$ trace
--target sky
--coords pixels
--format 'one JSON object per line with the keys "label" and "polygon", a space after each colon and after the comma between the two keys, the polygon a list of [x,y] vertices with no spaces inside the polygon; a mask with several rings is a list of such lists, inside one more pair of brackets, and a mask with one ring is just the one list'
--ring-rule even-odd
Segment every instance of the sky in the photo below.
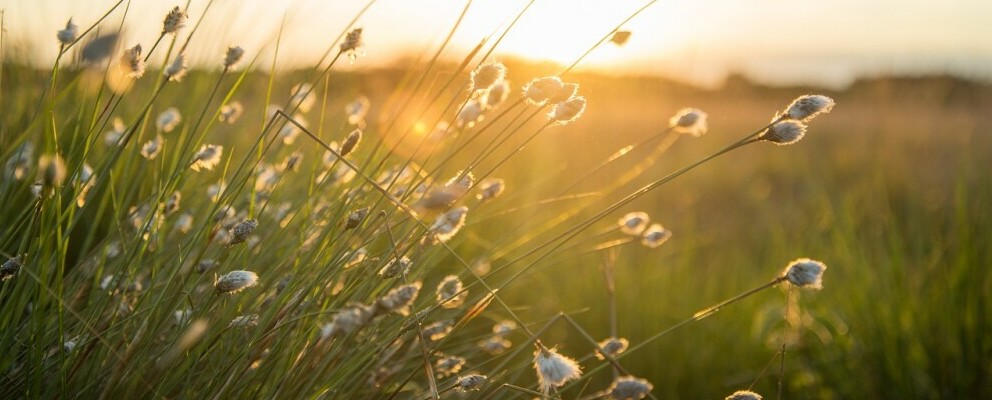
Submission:
{"label": "sky", "polygon": [[[740,72],[757,81],[773,84],[809,84],[840,88],[865,75],[948,73],[992,81],[992,22],[992,0],[840,0],[818,1],[755,0],[658,0],[620,28],[633,32],[628,44],[621,47],[608,44],[597,48],[580,67],[612,74],[662,75],[705,85],[717,85],[730,72]],[[280,43],[278,65],[285,68],[312,65],[368,1],[350,0],[216,0],[207,11],[208,0],[190,0],[191,25],[206,16],[187,53],[199,65],[217,64],[227,45],[239,45],[262,58],[260,64],[271,65],[277,37]],[[496,48],[494,58],[521,57],[569,64],[649,0],[535,0]],[[403,58],[426,54],[440,44],[469,1],[465,0],[378,0],[355,23],[364,28],[364,55],[347,68],[365,68],[392,64]],[[114,0],[0,0],[4,16],[4,51],[25,55],[40,65],[50,64],[58,52],[55,34],[70,17],[83,29],[89,27],[118,1]],[[482,39],[498,36],[530,0],[472,0],[446,54],[459,59]],[[142,42],[146,50],[159,34],[164,15],[175,5],[185,6],[186,1],[132,0],[125,18],[123,4],[99,28],[105,32],[115,31],[124,22],[124,46]]]}

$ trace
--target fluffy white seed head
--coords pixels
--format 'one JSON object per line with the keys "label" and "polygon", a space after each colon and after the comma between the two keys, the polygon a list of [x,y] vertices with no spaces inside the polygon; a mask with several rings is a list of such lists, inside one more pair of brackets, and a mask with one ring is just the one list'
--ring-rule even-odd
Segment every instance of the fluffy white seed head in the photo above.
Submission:
{"label": "fluffy white seed head", "polygon": [[804,123],[798,120],[784,120],[775,123],[761,134],[758,139],[772,142],[778,145],[787,145],[795,143],[802,139],[806,133],[807,127]]}
{"label": "fluffy white seed head", "polygon": [[461,206],[448,211],[441,215],[437,219],[430,229],[433,241],[442,243],[446,242],[456,235],[465,224],[468,208]]}
{"label": "fluffy white seed head", "polygon": [[488,110],[497,107],[506,101],[510,92],[510,82],[504,79],[502,79],[490,87],[485,93],[485,95],[480,97],[485,109]]}
{"label": "fluffy white seed head", "polygon": [[34,152],[35,148],[33,142],[24,142],[15,149],[4,165],[3,175],[1,178],[5,180],[8,179],[21,180],[26,178],[34,162]]}
{"label": "fluffy white seed head", "polygon": [[456,374],[461,371],[466,363],[465,357],[446,355],[439,358],[435,363],[435,372],[444,377]]}
{"label": "fluffy white seed head", "polygon": [[371,209],[370,207],[365,207],[360,209],[352,211],[346,219],[344,228],[345,230],[357,228],[361,222],[365,220]]}
{"label": "fluffy white seed head", "polygon": [[141,156],[147,159],[152,160],[158,157],[158,153],[162,151],[162,146],[166,145],[165,144],[165,138],[160,135],[155,135],[154,139],[150,140],[141,146]]}
{"label": "fluffy white seed head", "polygon": [[217,292],[222,294],[227,293],[236,293],[244,289],[258,285],[258,275],[254,272],[243,270],[234,270],[218,278],[214,285]]}
{"label": "fluffy white seed head", "polygon": [[570,381],[577,379],[581,376],[581,368],[575,360],[560,354],[554,349],[539,349],[535,352],[534,365],[542,392],[548,393]]}
{"label": "fluffy white seed head", "polygon": [[481,90],[485,90],[490,88],[505,77],[506,71],[506,67],[502,64],[497,62],[483,64],[471,73],[472,87],[472,91]]}
{"label": "fluffy white seed head", "polygon": [[242,115],[243,111],[243,107],[241,103],[237,101],[232,102],[222,106],[220,111],[219,120],[229,124],[233,124]]}
{"label": "fluffy white seed head", "polygon": [[640,236],[648,226],[650,219],[649,215],[645,212],[630,212],[619,219],[618,224],[621,231],[625,234],[635,236]]}
{"label": "fluffy white seed head", "polygon": [[564,84],[559,77],[547,77],[537,78],[527,83],[523,88],[525,96],[528,102],[534,105],[544,105],[550,98],[558,96],[564,89]]}
{"label": "fluffy white seed head", "polygon": [[341,43],[340,48],[341,53],[349,53],[349,55],[353,56],[355,51],[361,46],[363,45],[362,36],[363,28],[354,28],[347,34],[345,40]]}
{"label": "fluffy white seed head", "polygon": [[791,262],[784,270],[784,276],[789,283],[797,287],[817,290],[822,289],[822,280],[823,274],[827,267],[824,263],[806,258],[801,258]]}
{"label": "fluffy white seed head", "polygon": [[194,157],[193,161],[190,167],[195,171],[199,171],[202,169],[211,170],[220,163],[223,153],[223,145],[204,144]]}
{"label": "fluffy white seed head", "polygon": [[160,131],[168,133],[174,130],[182,120],[181,114],[178,109],[174,107],[171,107],[160,113],[156,120],[156,126]]}
{"label": "fluffy white seed head", "polygon": [[180,82],[185,75],[187,71],[186,61],[184,53],[179,53],[166,68],[163,72],[164,76],[166,76],[169,81],[173,81]]}
{"label": "fluffy white seed head", "polygon": [[747,390],[741,390],[733,393],[725,398],[725,400],[761,400],[764,398],[757,393]]}
{"label": "fluffy white seed head", "polygon": [[610,337],[598,343],[598,345],[602,350],[602,352],[596,351],[596,357],[601,360],[605,360],[604,354],[612,358],[617,356],[622,353],[628,348],[629,344],[628,340],[624,338]]}
{"label": "fluffy white seed head", "polygon": [[505,189],[505,181],[501,178],[494,178],[490,177],[482,180],[479,184],[479,192],[475,197],[483,202],[495,199],[503,193]]}
{"label": "fluffy white seed head", "polygon": [[806,122],[820,114],[829,113],[835,105],[835,101],[829,97],[821,95],[805,95],[799,97],[792,102],[785,112],[791,119],[799,120]]}
{"label": "fluffy white seed head", "polygon": [[348,135],[342,143],[339,150],[339,154],[343,157],[348,155],[354,152],[361,140],[363,135],[361,130],[355,129]]}
{"label": "fluffy white seed head", "polygon": [[517,324],[511,320],[504,320],[494,325],[492,331],[494,335],[499,336],[505,336],[509,334],[518,328]]}
{"label": "fluffy white seed head", "polygon": [[189,16],[177,6],[176,6],[167,14],[164,20],[162,34],[172,34],[176,33],[185,26]]}
{"label": "fluffy white seed head", "polygon": [[409,315],[409,308],[416,299],[422,285],[420,281],[405,285],[390,290],[386,295],[380,297],[377,301],[378,305],[388,312],[395,312],[404,316]]}
{"label": "fluffy white seed head", "polygon": [[671,231],[666,229],[661,224],[653,224],[647,228],[643,234],[641,242],[644,246],[651,248],[657,248],[666,242],[672,235]]}
{"label": "fluffy white seed head", "polygon": [[395,258],[389,261],[378,273],[379,276],[383,278],[391,278],[406,274],[409,270],[412,264],[411,260],[404,256],[399,258]]}
{"label": "fluffy white seed head", "polygon": [[478,346],[484,351],[489,354],[494,355],[502,354],[512,346],[512,342],[502,336],[495,335],[478,342]]}
{"label": "fluffy white seed head", "polygon": [[457,390],[461,392],[475,391],[480,389],[484,385],[487,380],[487,376],[483,375],[476,374],[472,374],[459,377],[456,383]]}
{"label": "fluffy white seed head", "polygon": [[66,179],[67,175],[66,165],[60,154],[44,154],[39,159],[39,172],[42,185],[47,188],[60,187]]}
{"label": "fluffy white seed head", "polygon": [[553,107],[551,112],[547,115],[548,119],[556,125],[565,125],[573,122],[581,116],[585,108],[587,103],[584,97],[578,96],[557,104]]}
{"label": "fluffy white seed head", "polygon": [[258,226],[258,220],[253,218],[243,220],[230,228],[230,239],[227,245],[233,245],[245,242],[251,234]]}
{"label": "fluffy white seed head", "polygon": [[468,291],[463,291],[463,284],[457,276],[453,275],[448,275],[440,282],[436,289],[436,297],[442,308],[451,309],[461,306],[468,295]]}
{"label": "fluffy white seed head", "polygon": [[357,125],[363,122],[369,110],[371,104],[369,99],[365,96],[360,96],[345,106],[345,112],[348,118],[349,125]]}
{"label": "fluffy white seed head", "polygon": [[238,63],[241,59],[245,53],[244,49],[238,46],[229,46],[226,52],[224,59],[223,64],[226,69],[232,67]]}
{"label": "fluffy white seed head", "polygon": [[253,327],[258,325],[259,315],[257,314],[249,314],[247,315],[243,315],[236,317],[229,323],[229,327],[238,328],[244,328]]}
{"label": "fluffy white seed head", "polygon": [[291,90],[292,96],[291,104],[297,104],[300,112],[306,113],[310,111],[316,100],[316,97],[313,92],[313,86],[307,83],[296,84]]}
{"label": "fluffy white seed head", "polygon": [[457,127],[471,128],[483,120],[482,111],[483,113],[483,105],[476,99],[472,99],[467,102],[457,115],[456,122]]}
{"label": "fluffy white seed head", "polygon": [[693,108],[684,108],[676,113],[669,121],[671,129],[677,133],[689,134],[696,137],[701,136],[706,133],[708,128],[707,119],[707,114],[699,109]]}
{"label": "fluffy white seed head", "polygon": [[646,380],[630,376],[623,376],[617,378],[607,390],[606,398],[610,400],[639,400],[648,396],[653,389],[653,385]]}
{"label": "fluffy white seed head", "polygon": [[350,334],[364,327],[373,317],[374,311],[372,307],[357,303],[353,303],[343,308],[333,317],[331,322],[324,326],[321,330],[321,338],[326,339],[333,336]]}
{"label": "fluffy white seed head", "polygon": [[24,255],[19,255],[19,256],[11,258],[4,262],[0,268],[0,282],[4,281],[13,277],[20,269],[23,265],[24,261]]}
{"label": "fluffy white seed head", "polygon": [[126,76],[130,78],[137,79],[144,75],[145,69],[145,63],[141,56],[142,56],[142,46],[139,44],[131,48],[125,50],[122,54],[119,61],[119,66]]}
{"label": "fluffy white seed head", "polygon": [[62,46],[66,46],[72,43],[77,39],[78,31],[78,27],[70,18],[67,22],[64,29],[57,31],[57,38]]}
{"label": "fluffy white seed head", "polygon": [[178,211],[180,207],[182,195],[180,191],[176,190],[169,197],[164,204],[163,211],[164,215],[171,215]]}
{"label": "fluffy white seed head", "polygon": [[423,333],[426,339],[433,341],[437,341],[442,339],[450,333],[453,329],[453,322],[450,320],[442,320],[423,327]]}

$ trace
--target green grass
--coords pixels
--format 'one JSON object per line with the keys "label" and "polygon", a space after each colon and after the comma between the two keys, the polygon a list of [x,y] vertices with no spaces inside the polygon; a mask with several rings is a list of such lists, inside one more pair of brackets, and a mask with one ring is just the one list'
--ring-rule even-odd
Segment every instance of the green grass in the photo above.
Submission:
{"label": "green grass", "polygon": [[[433,385],[443,398],[453,397],[454,376],[428,379],[423,360],[445,354],[466,357],[464,370],[490,376],[478,397],[530,398],[538,383],[532,367],[534,339],[580,361],[587,374],[558,393],[563,398],[588,398],[614,380],[608,362],[597,360],[584,332],[597,341],[616,333],[637,348],[618,359],[624,370],[653,382],[655,398],[720,398],[748,386],[772,399],[780,390],[784,398],[978,398],[992,396],[989,292],[992,180],[986,169],[992,147],[989,86],[946,78],[872,79],[833,94],[838,109],[811,122],[807,138],[789,147],[757,142],[720,156],[597,219],[600,212],[632,192],[718,150],[766,124],[774,113],[811,88],[772,88],[738,83],[712,91],[655,78],[616,78],[566,70],[590,105],[574,124],[547,127],[543,109],[519,102],[522,83],[561,71],[558,66],[506,61],[513,94],[476,126],[445,138],[438,146],[424,139],[438,120],[452,122],[467,98],[467,76],[491,48],[482,46],[457,65],[431,61],[406,68],[337,72],[332,42],[328,61],[312,70],[262,73],[250,67],[277,62],[247,56],[238,69],[193,70],[183,82],[163,84],[160,71],[152,68],[127,92],[111,94],[101,69],[82,69],[69,62],[51,73],[8,62],[3,66],[0,156],[6,163],[26,141],[35,146],[23,179],[0,179],[0,255],[27,255],[23,267],[0,287],[0,392],[8,397],[336,398],[430,398]],[[473,189],[455,203],[470,208],[465,227],[447,243],[431,244],[422,239],[441,210],[425,207],[418,185],[434,190],[465,169],[506,179],[508,191],[490,203],[477,200]],[[321,328],[354,302],[370,305],[396,287],[415,280],[424,283],[410,315],[386,312],[349,334],[321,339]],[[777,278],[790,260],[809,256],[828,264],[822,292],[775,287],[747,297],[702,320],[682,323],[696,312]],[[291,145],[275,140],[286,119],[269,120],[266,105],[287,103],[292,86],[302,82],[313,84],[316,107],[302,116],[318,141],[302,132]],[[649,249],[613,229],[617,218],[629,211],[645,211],[675,234],[662,248]],[[373,102],[356,152],[325,166],[323,142],[340,142],[352,131],[343,106],[361,94]],[[710,132],[700,138],[665,136],[669,116],[686,105],[709,112]],[[65,158],[69,180],[38,198],[31,193],[39,155],[56,153]],[[154,161],[139,156],[140,146],[158,134],[154,118],[168,107],[177,107],[184,118]],[[469,291],[464,306],[440,309],[433,289],[448,274],[458,275]],[[220,296],[213,287],[215,277],[239,268],[259,273],[260,285]],[[481,352],[476,343],[492,336],[491,325],[510,318],[522,326],[505,337],[514,345],[500,356]],[[222,161],[214,170],[194,172],[186,166],[204,143],[224,145]],[[131,207],[153,209],[177,190],[183,194],[179,212],[156,219],[132,219]],[[248,244],[223,245],[226,230],[245,218],[258,218],[259,226]],[[102,137],[118,115],[134,134],[124,147],[107,146]],[[75,204],[81,185],[71,180],[85,161],[97,172],[83,207]],[[399,255],[414,260],[409,274],[384,280],[376,272]],[[245,113],[234,125],[217,122],[220,105],[232,99],[244,103]],[[420,343],[422,327],[447,320],[455,327],[442,341]],[[602,268],[612,262],[616,271],[615,328]],[[355,167],[358,176],[347,182],[317,182],[322,171]],[[655,137],[599,171],[591,171],[620,148]],[[372,211],[355,229],[344,229],[346,217],[365,206]],[[257,327],[228,327],[234,317],[258,313]],[[264,169],[276,170],[277,182],[263,190],[255,182]],[[378,177],[405,166],[421,173],[394,181]],[[364,247],[370,252],[367,261],[345,269],[352,251]],[[218,202],[210,200],[207,187],[224,181],[227,188]],[[493,269],[480,280],[470,266],[486,258]],[[167,37],[155,51],[175,53],[182,41]],[[481,314],[474,308],[487,294],[485,287],[500,289]],[[192,228],[183,234],[174,227],[183,212],[192,216]],[[303,156],[298,170],[279,169],[295,151]],[[195,268],[206,259],[218,263],[202,274]],[[122,280],[108,287],[102,284],[110,274]],[[673,145],[653,159],[660,142]],[[230,204],[233,215],[215,219]],[[176,311],[190,313],[177,324]]]}

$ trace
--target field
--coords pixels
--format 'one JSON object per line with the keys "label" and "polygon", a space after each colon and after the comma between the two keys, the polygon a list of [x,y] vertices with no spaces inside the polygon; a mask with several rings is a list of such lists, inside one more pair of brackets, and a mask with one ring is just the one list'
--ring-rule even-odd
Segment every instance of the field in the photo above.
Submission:
{"label": "field", "polygon": [[[992,249],[992,114],[992,85],[945,76],[864,78],[840,92],[808,87],[769,87],[734,76],[721,87],[706,89],[660,77],[614,76],[512,59],[505,59],[508,99],[467,120],[459,110],[471,104],[471,73],[490,59],[410,62],[396,67],[337,71],[330,58],[315,69],[261,71],[256,66],[272,62],[247,54],[236,64],[190,69],[179,82],[162,75],[169,64],[149,65],[143,76],[115,86],[112,68],[80,67],[67,53],[59,68],[41,69],[6,60],[0,72],[0,159],[5,163],[0,184],[0,254],[4,263],[0,302],[0,398],[161,398],[623,398],[608,388],[622,374],[647,379],[654,390],[630,398],[723,398],[740,389],[788,399],[909,398],[992,398]],[[788,146],[756,140],[668,179],[663,178],[750,134],[757,135],[798,96],[826,94],[837,106],[810,121],[807,136]],[[576,120],[551,125],[545,115],[557,105],[526,105],[524,83],[557,73],[588,102]],[[808,290],[782,280],[709,312],[703,310],[781,277],[788,263],[805,256],[826,263],[822,290]],[[534,357],[554,349],[580,363],[583,375],[539,386]],[[621,233],[616,221],[634,211],[644,211],[672,235],[656,249],[641,245],[641,236]],[[705,110],[709,129],[702,136],[674,132],[670,118],[686,106]],[[602,361],[594,344],[613,335],[627,339],[631,347]],[[505,179],[505,192],[487,197],[478,187],[488,176]],[[160,116],[173,106],[182,117],[173,126]],[[224,114],[235,100],[244,108],[237,121]],[[331,57],[347,62],[349,50],[333,45]],[[154,51],[178,53],[167,37]],[[353,109],[360,96],[368,98],[366,114]],[[459,286],[434,290],[452,274]],[[203,154],[207,144],[224,146],[219,155]],[[493,333],[501,321],[512,321],[505,333]],[[231,280],[230,270],[256,273]],[[479,388],[464,379],[484,374]],[[118,132],[123,142],[105,139],[107,132]],[[654,181],[652,190],[626,197]],[[467,206],[464,222],[452,214]],[[509,348],[482,349],[483,341]],[[404,256],[412,266],[393,269]]]}

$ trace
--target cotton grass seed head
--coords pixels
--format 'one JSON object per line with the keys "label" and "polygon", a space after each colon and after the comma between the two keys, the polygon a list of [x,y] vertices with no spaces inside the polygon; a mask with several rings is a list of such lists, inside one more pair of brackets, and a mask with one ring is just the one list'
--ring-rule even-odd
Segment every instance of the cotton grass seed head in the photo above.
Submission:
{"label": "cotton grass seed head", "polygon": [[518,328],[518,326],[515,321],[509,320],[503,320],[494,325],[492,331],[494,335],[499,336],[505,336],[509,334]]}
{"label": "cotton grass seed head", "polygon": [[23,265],[24,259],[24,255],[21,255],[11,258],[10,258],[1,265],[0,266],[0,283],[14,277]]}
{"label": "cotton grass seed head", "polygon": [[483,105],[476,99],[471,99],[462,108],[458,114],[456,120],[456,126],[467,128],[471,128],[483,120]]}
{"label": "cotton grass seed head", "polygon": [[466,359],[464,357],[456,356],[449,356],[445,355],[438,359],[435,363],[435,372],[442,377],[445,377],[456,374],[461,371],[466,363]]}
{"label": "cotton grass seed head", "polygon": [[176,33],[184,27],[185,27],[188,17],[187,13],[183,11],[176,5],[164,18],[162,35]]}
{"label": "cotton grass seed head", "polygon": [[795,143],[802,139],[806,133],[807,127],[804,123],[798,120],[784,120],[775,123],[761,134],[757,139],[773,142],[778,145],[787,145]]}
{"label": "cotton grass seed head", "polygon": [[472,374],[459,377],[456,383],[456,387],[458,391],[462,392],[475,391],[480,389],[484,385],[487,380],[487,376],[483,375],[476,374]]}
{"label": "cotton grass seed head", "polygon": [[342,157],[346,156],[352,153],[356,149],[362,138],[362,131],[358,129],[355,129],[348,135],[342,143],[340,148],[339,153]]}
{"label": "cotton grass seed head", "polygon": [[230,228],[230,240],[228,245],[233,245],[245,242],[251,234],[258,226],[258,220],[253,218],[243,220]]}
{"label": "cotton grass seed head", "polygon": [[229,46],[225,54],[223,64],[225,69],[231,68],[239,62],[245,53],[244,49],[238,46]]}
{"label": "cotton grass seed head", "polygon": [[764,398],[757,393],[747,390],[741,390],[733,393],[725,398],[725,400],[761,400]]}
{"label": "cotton grass seed head", "polygon": [[577,379],[581,376],[581,368],[575,360],[560,354],[554,349],[540,348],[535,352],[534,365],[542,392],[548,393],[570,381]]}
{"label": "cotton grass seed head", "polygon": [[448,275],[440,282],[436,289],[436,295],[438,303],[441,304],[441,308],[452,309],[461,306],[468,295],[468,291],[463,291],[463,284],[457,276],[453,275]]}
{"label": "cotton grass seed head", "polygon": [[560,78],[553,76],[547,77],[537,78],[527,83],[523,88],[525,96],[528,102],[533,105],[543,105],[551,98],[557,96],[564,88],[564,84]]}
{"label": "cotton grass seed head", "polygon": [[340,48],[340,52],[344,53],[348,53],[353,59],[355,52],[359,47],[363,45],[362,38],[363,28],[354,28],[347,34],[345,40],[341,43]]}
{"label": "cotton grass seed head", "polygon": [[437,242],[443,243],[446,242],[456,235],[465,224],[468,208],[463,206],[453,209],[441,215],[430,228],[433,239]]}
{"label": "cotton grass seed head", "polygon": [[369,110],[371,104],[369,99],[365,96],[360,96],[345,106],[345,112],[347,116],[349,125],[357,125],[363,122]]}
{"label": "cotton grass seed head", "polygon": [[481,65],[471,74],[472,88],[473,91],[490,89],[494,85],[505,77],[506,71],[506,67],[502,64],[498,62],[493,62]]}
{"label": "cotton grass seed head", "polygon": [[641,242],[644,246],[651,248],[657,248],[666,242],[672,235],[671,231],[667,230],[659,224],[653,224],[647,228],[643,234]]}
{"label": "cotton grass seed head", "polygon": [[607,394],[606,398],[612,400],[639,400],[645,398],[653,389],[653,385],[646,380],[630,376],[623,376],[617,378],[607,390]]}
{"label": "cotton grass seed head", "polygon": [[141,56],[142,56],[142,46],[139,44],[131,48],[125,50],[122,54],[119,61],[119,66],[126,76],[133,79],[137,79],[143,76],[145,69],[145,63]]}
{"label": "cotton grass seed head", "polygon": [[583,113],[587,103],[584,97],[580,96],[576,96],[555,105],[547,116],[550,121],[556,125],[565,125],[573,122],[579,118]]}
{"label": "cotton grass seed head", "polygon": [[346,230],[353,229],[359,226],[360,223],[365,220],[371,209],[370,207],[365,207],[351,212],[346,219],[344,229]]}
{"label": "cotton grass seed head", "polygon": [[185,75],[187,71],[186,59],[184,53],[179,53],[173,60],[163,71],[163,75],[170,81],[180,82]]}
{"label": "cotton grass seed head", "polygon": [[223,105],[220,110],[219,120],[224,123],[233,124],[242,115],[243,111],[243,107],[241,103],[236,101]]}
{"label": "cotton grass seed head", "polygon": [[707,114],[699,109],[693,108],[684,108],[676,113],[669,121],[671,129],[677,133],[689,134],[695,137],[699,137],[706,133],[708,128],[707,119]]}
{"label": "cotton grass seed head", "polygon": [[618,224],[621,231],[625,234],[635,236],[640,236],[648,226],[650,219],[649,215],[645,212],[630,212],[619,219]]}
{"label": "cotton grass seed head", "polygon": [[823,274],[827,267],[824,263],[806,258],[800,258],[789,263],[784,272],[785,279],[791,284],[797,287],[817,290],[822,289],[822,280]]}
{"label": "cotton grass seed head", "polygon": [[57,38],[62,46],[66,46],[72,43],[77,39],[78,31],[78,26],[74,24],[71,18],[67,22],[64,29],[57,31]]}
{"label": "cotton grass seed head", "polygon": [[510,82],[504,79],[497,82],[486,92],[484,96],[481,96],[481,100],[486,110],[495,108],[505,102],[509,95],[510,91]]}
{"label": "cotton grass seed head", "polygon": [[332,321],[321,329],[321,338],[326,339],[333,336],[346,335],[357,331],[366,325],[372,319],[374,312],[373,308],[359,303],[352,303],[340,310],[332,319]]}
{"label": "cotton grass seed head", "polygon": [[785,112],[791,119],[799,120],[806,122],[821,114],[829,113],[835,105],[835,101],[829,97],[821,95],[805,95],[799,97],[792,102]]}
{"label": "cotton grass seed head", "polygon": [[382,278],[387,279],[406,274],[409,270],[412,264],[411,260],[404,256],[399,258],[395,258],[389,261],[377,274]]}
{"label": "cotton grass seed head", "polygon": [[218,165],[221,160],[223,153],[223,145],[204,144],[196,154],[190,166],[194,171],[211,170]]}
{"label": "cotton grass seed head", "polygon": [[478,188],[479,192],[476,196],[477,199],[484,202],[492,200],[500,196],[505,191],[505,180],[501,178],[494,178],[490,177],[484,179],[479,183]]}
{"label": "cotton grass seed head", "polygon": [[377,304],[383,309],[388,312],[394,312],[404,316],[409,315],[409,308],[416,299],[422,285],[420,281],[405,285],[390,290],[386,295],[381,297],[377,300]]}
{"label": "cotton grass seed head", "polygon": [[433,341],[441,340],[451,332],[453,328],[451,320],[443,320],[428,325],[423,328],[423,333],[426,339]]}
{"label": "cotton grass seed head", "polygon": [[39,159],[39,172],[42,185],[46,188],[61,187],[65,180],[67,175],[66,165],[62,157],[58,154],[44,154]]}
{"label": "cotton grass seed head", "polygon": [[258,275],[254,272],[243,270],[234,270],[218,278],[214,285],[217,292],[221,294],[230,293],[236,293],[244,289],[258,285]]}
{"label": "cotton grass seed head", "polygon": [[140,150],[140,154],[145,158],[149,160],[154,160],[163,148],[165,140],[162,135],[156,135],[156,137],[145,143]]}
{"label": "cotton grass seed head", "polygon": [[628,348],[629,344],[628,340],[624,338],[610,337],[598,343],[599,348],[602,348],[602,353],[597,350],[596,355],[597,359],[603,360],[605,359],[604,354],[612,358],[617,356],[622,353]]}
{"label": "cotton grass seed head", "polygon": [[168,133],[174,130],[182,120],[181,114],[178,109],[174,107],[170,107],[161,113],[156,120],[156,126],[160,131]]}
{"label": "cotton grass seed head", "polygon": [[253,327],[258,325],[259,315],[257,314],[250,314],[248,315],[243,315],[236,317],[229,323],[229,327],[236,328],[244,328]]}
{"label": "cotton grass seed head", "polygon": [[512,342],[501,336],[495,335],[478,342],[478,347],[490,355],[498,355],[503,353],[512,347]]}

